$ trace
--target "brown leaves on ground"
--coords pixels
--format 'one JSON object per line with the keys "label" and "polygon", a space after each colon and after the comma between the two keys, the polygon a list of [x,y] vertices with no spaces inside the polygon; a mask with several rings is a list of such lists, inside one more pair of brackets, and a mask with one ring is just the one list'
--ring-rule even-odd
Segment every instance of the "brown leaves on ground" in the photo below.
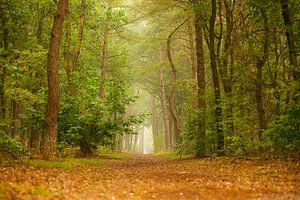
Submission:
{"label": "brown leaves on ground", "polygon": [[0,166],[0,199],[112,199],[202,199],[285,199],[300,199],[300,173],[299,162],[288,162],[271,160],[267,161],[257,160],[253,161],[245,160],[235,160],[227,158],[219,158],[215,160],[205,159],[189,159],[181,160],[171,159],[154,156],[137,156],[135,155],[128,158],[110,160],[100,163],[75,167],[70,169],[33,167],[24,165],[6,166]]}

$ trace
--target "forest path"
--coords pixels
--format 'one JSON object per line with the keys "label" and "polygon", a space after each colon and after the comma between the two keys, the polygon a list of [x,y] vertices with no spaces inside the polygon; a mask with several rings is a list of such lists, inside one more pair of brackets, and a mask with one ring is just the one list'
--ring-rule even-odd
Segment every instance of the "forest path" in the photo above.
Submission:
{"label": "forest path", "polygon": [[265,199],[300,199],[300,184],[299,163],[278,161],[262,161],[236,160],[227,158],[209,159],[172,159],[164,157],[145,155],[132,155],[127,158],[115,159],[108,159],[101,163],[75,167],[71,169],[49,168],[34,167],[21,165],[22,166],[0,167],[0,199],[107,199],[168,199],[172,200],[183,199]]}

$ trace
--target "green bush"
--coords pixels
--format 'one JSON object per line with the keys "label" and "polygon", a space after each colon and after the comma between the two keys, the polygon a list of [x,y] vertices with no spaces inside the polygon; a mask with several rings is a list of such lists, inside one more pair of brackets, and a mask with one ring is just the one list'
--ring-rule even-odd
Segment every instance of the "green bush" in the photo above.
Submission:
{"label": "green bush", "polygon": [[28,152],[22,145],[18,140],[11,138],[2,133],[0,133],[0,150],[2,151],[1,155],[3,155],[3,152],[5,152],[10,154],[11,152],[11,158],[12,160],[14,156],[17,159],[27,154]]}
{"label": "green bush", "polygon": [[299,158],[300,154],[300,105],[293,105],[288,108],[286,112],[273,122],[271,126],[267,131],[265,136],[265,140],[271,142],[271,149],[268,149],[271,151],[277,154],[281,155],[296,156]]}
{"label": "green bush", "polygon": [[119,134],[137,134],[133,129],[134,125],[142,123],[144,119],[145,115],[131,116],[125,116],[126,110],[126,106],[134,102],[136,98],[128,94],[124,87],[124,83],[117,80],[109,80],[106,86],[106,94],[105,99],[101,100],[101,101],[93,96],[89,97],[85,96],[68,97],[62,100],[59,116],[58,137],[58,149],[61,153],[65,147],[79,147],[83,155],[84,156],[88,156],[93,154],[99,145],[104,146],[109,146],[113,148],[115,145],[115,137]]}
{"label": "green bush", "polygon": [[[215,141],[211,138],[211,126],[212,128],[211,122],[204,113],[200,111],[196,111],[192,112],[192,110],[187,118],[184,126],[183,133],[181,137],[181,141],[173,146],[173,150],[175,154],[180,156],[183,155],[191,155],[202,156],[208,153],[209,155],[211,148],[212,150]],[[197,130],[197,126],[199,125],[199,121],[203,120],[204,118],[206,121],[206,137],[202,137]]]}

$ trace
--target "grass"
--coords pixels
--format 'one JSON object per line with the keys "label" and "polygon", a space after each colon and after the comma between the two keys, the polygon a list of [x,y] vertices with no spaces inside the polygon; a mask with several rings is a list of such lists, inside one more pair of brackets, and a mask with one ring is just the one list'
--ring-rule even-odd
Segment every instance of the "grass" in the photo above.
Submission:
{"label": "grass", "polygon": [[36,187],[32,189],[32,194],[37,195],[48,195],[48,196],[52,194],[48,189],[40,186]]}
{"label": "grass", "polygon": [[103,154],[101,155],[107,156],[113,159],[116,159],[127,158],[131,155],[130,154],[124,153],[111,153],[107,154]]}
{"label": "grass", "polygon": [[171,159],[186,158],[190,158],[193,156],[189,155],[183,155],[181,156],[177,155],[173,152],[158,152],[153,154],[154,156],[158,156],[167,158]]}
{"label": "grass", "polygon": [[4,183],[5,184],[0,184],[0,198],[1,200],[3,197],[3,200],[6,195],[6,192],[5,192],[8,187],[8,184]]}
{"label": "grass", "polygon": [[100,156],[108,157],[112,159],[116,159],[127,158],[131,155],[127,153],[119,153],[115,152],[110,149],[106,147],[101,147],[100,145],[97,149],[96,154]]}
{"label": "grass", "polygon": [[53,161],[43,160],[30,160],[28,164],[31,166],[38,167],[45,167],[56,168],[69,169],[81,166],[88,165],[93,165],[100,164],[104,162],[102,159],[94,159],[76,158],[65,158],[67,159],[62,159]]}
{"label": "grass", "polygon": [[[36,167],[44,167],[55,168],[70,169],[81,166],[88,165],[96,165],[105,162],[105,159],[93,158],[65,158],[61,159],[52,161],[44,160],[30,160],[28,161],[28,165]],[[126,158],[130,156],[130,154],[122,153],[118,153],[106,152],[99,155],[112,159],[119,159]]]}

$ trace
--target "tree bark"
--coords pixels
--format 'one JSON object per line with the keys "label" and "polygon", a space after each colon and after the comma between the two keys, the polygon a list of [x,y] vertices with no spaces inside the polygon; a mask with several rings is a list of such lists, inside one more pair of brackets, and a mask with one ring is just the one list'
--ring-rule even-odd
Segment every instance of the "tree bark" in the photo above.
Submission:
{"label": "tree bark", "polygon": [[[7,0],[3,0],[5,1],[1,1],[0,10],[0,18],[2,27],[2,40],[0,44],[4,51],[1,53],[5,61],[8,55],[9,47],[8,39],[9,31],[7,25],[7,19],[6,15],[5,10],[4,10],[7,3]],[[4,87],[5,87],[6,69],[6,63],[2,61],[0,63],[0,88],[0,98],[1,114],[1,118],[4,122],[5,121],[7,112],[6,107],[6,100],[5,91]],[[4,126],[4,130],[6,130],[6,126],[5,128]],[[4,125],[5,126],[5,122]]]}
{"label": "tree bark", "polygon": [[145,143],[144,145],[145,131],[145,127],[142,125],[141,124],[140,131],[141,131],[140,134],[140,151],[138,151],[142,154],[146,153],[144,151],[145,148],[144,147]]}
{"label": "tree bark", "polygon": [[170,109],[171,113],[174,123],[174,141],[175,143],[179,141],[180,137],[180,131],[181,133],[180,126],[180,120],[176,110],[176,92],[177,88],[176,84],[177,80],[177,71],[172,57],[171,46],[172,38],[173,36],[176,32],[187,20],[186,20],[183,22],[178,26],[175,29],[168,37],[167,42],[167,55],[171,70],[172,71],[173,79],[171,94],[170,99]]}
{"label": "tree bark", "polygon": [[[24,113],[23,112],[22,104],[21,104],[20,100],[16,100],[14,98],[11,102],[12,110],[12,117],[13,121],[12,126],[12,138],[15,138],[20,140],[22,136],[21,135],[20,129],[21,127],[21,123],[20,114]],[[20,141],[24,144],[27,142],[25,141]]]}
{"label": "tree bark", "polygon": [[289,51],[289,57],[291,66],[292,64],[293,70],[293,76],[295,80],[299,81],[300,77],[300,74],[297,61],[297,55],[295,43],[295,38],[293,30],[293,23],[291,19],[291,15],[289,11],[289,5],[288,0],[280,0],[281,4],[282,11],[282,15],[284,20],[285,25],[287,42]]}
{"label": "tree bark", "polygon": [[[196,45],[196,63],[197,91],[197,105],[199,112],[200,110],[201,115],[205,115],[206,108],[205,93],[205,76],[204,55],[204,51],[203,42],[204,44],[203,35],[202,20],[201,15],[197,12],[195,12],[195,20],[194,24],[196,33],[195,41]],[[196,151],[197,156],[201,156],[205,155],[206,151],[206,147],[205,142],[206,144],[205,117],[200,117],[198,120],[197,128],[198,136],[196,139],[198,146],[197,153]]]}
{"label": "tree bark", "polygon": [[[70,10],[69,5],[67,5],[66,10],[66,20],[65,18],[66,24],[65,37],[64,54],[64,65],[67,77],[68,84],[70,85],[70,81],[71,79],[70,77],[73,70],[73,68],[71,64],[71,21]],[[70,90],[70,88],[67,89]]]}
{"label": "tree bark", "polygon": [[215,31],[216,11],[216,0],[211,0],[211,13],[209,31],[209,43],[210,45],[209,50],[211,65],[213,84],[214,89],[215,107],[215,123],[217,143],[217,147],[218,153],[222,153],[222,151],[224,147],[224,137],[222,121],[222,109],[221,102],[220,85],[218,75],[218,71],[216,62],[215,45]]}
{"label": "tree bark", "polygon": [[[31,156],[33,158],[37,158],[40,156],[41,144],[41,131],[39,127],[38,128],[35,120],[31,124],[30,131],[30,135],[29,144]],[[36,36],[37,41],[37,45],[43,46],[43,42],[42,37],[44,20],[49,14],[49,9],[47,12],[45,7],[40,8],[40,3],[37,3],[38,21]],[[37,100],[36,102],[33,103],[33,107],[36,111],[41,109],[39,104]],[[36,71],[33,75],[34,76],[36,80],[40,80],[41,75],[40,72]],[[37,94],[37,88],[33,88],[32,92]],[[37,85],[41,84],[40,81],[37,81]]]}
{"label": "tree bark", "polygon": [[110,25],[109,26],[111,19],[111,8],[109,7],[107,11],[105,23],[104,28],[103,45],[102,44],[101,59],[100,74],[99,91],[99,95],[101,100],[103,100],[105,96],[105,86],[106,72],[108,64],[108,44]]}
{"label": "tree bark", "polygon": [[[41,137],[42,135],[40,130],[33,122],[33,126],[31,127],[30,136],[30,145],[31,155],[34,159],[35,158],[40,156],[41,142]],[[39,102],[35,102],[33,106],[35,110],[41,109],[39,104],[37,103]]]}
{"label": "tree bark", "polygon": [[158,150],[158,115],[157,111],[155,98],[152,95],[151,99],[151,103],[152,111],[151,120],[152,130],[153,138],[154,152],[157,152]]}
{"label": "tree bark", "polygon": [[81,0],[80,18],[79,28],[78,37],[77,35],[77,40],[74,52],[73,61],[72,63],[74,71],[77,67],[77,64],[78,60],[81,50],[81,46],[83,38],[84,29],[85,23],[85,9],[86,5],[85,4],[85,0]]}
{"label": "tree bark", "polygon": [[161,68],[159,72],[160,77],[160,81],[161,99],[162,106],[163,118],[165,134],[165,148],[167,151],[170,150],[171,144],[171,137],[169,123],[169,119],[167,111],[167,102],[165,90],[164,79],[163,75],[163,71]]}
{"label": "tree bark", "polygon": [[56,13],[54,19],[48,54],[47,68],[48,82],[48,100],[45,115],[45,128],[42,139],[42,144],[41,151],[44,158],[48,159],[55,158],[56,154],[55,146],[57,138],[57,123],[59,108],[59,77],[58,73],[59,67],[59,56],[60,42],[62,33],[62,29],[67,7],[68,5],[68,0],[59,0]]}
{"label": "tree bark", "polygon": [[263,131],[266,129],[265,114],[265,112],[263,104],[263,76],[262,71],[263,73],[263,67],[267,61],[268,57],[269,37],[269,32],[268,19],[266,14],[266,10],[260,9],[260,12],[263,18],[264,28],[263,49],[263,53],[262,57],[258,59],[256,66],[257,71],[256,80],[256,103],[259,127],[258,138],[261,139]]}
{"label": "tree bark", "polygon": [[227,120],[226,121],[227,128],[230,133],[230,134],[234,134],[233,112],[232,109],[232,93],[233,71],[233,63],[230,63],[230,68],[228,71],[229,57],[233,52],[230,52],[233,50],[232,43],[232,36],[233,28],[234,24],[233,17],[234,2],[230,3],[228,0],[224,0],[225,9],[226,13],[225,12],[226,26],[226,32],[224,48],[224,53],[220,56],[221,60],[219,69],[221,80],[222,81],[225,94],[228,101],[228,108],[225,110],[227,111],[226,116]]}
{"label": "tree bark", "polygon": [[195,36],[193,26],[194,26],[196,22],[194,21],[196,20],[194,15],[193,15],[189,18],[188,22],[188,26],[189,42],[189,48],[190,46],[189,54],[189,58],[191,65],[192,76],[193,78],[197,79],[197,64],[195,52],[196,52],[195,45]]}

